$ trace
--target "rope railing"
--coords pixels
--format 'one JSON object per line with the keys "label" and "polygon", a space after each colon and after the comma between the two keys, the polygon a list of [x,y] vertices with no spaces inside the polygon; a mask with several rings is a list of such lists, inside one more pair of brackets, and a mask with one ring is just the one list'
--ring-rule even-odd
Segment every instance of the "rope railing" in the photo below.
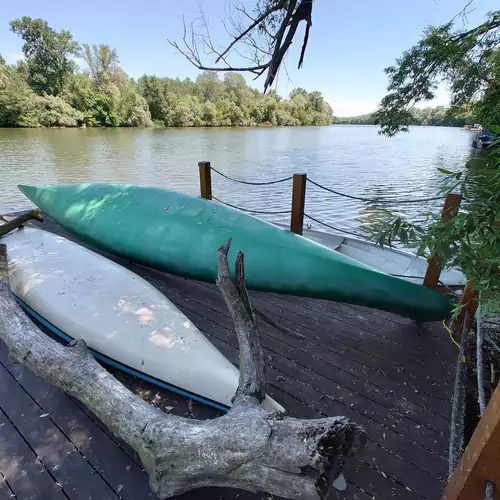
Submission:
{"label": "rope railing", "polygon": [[217,198],[214,196],[212,196],[212,199],[222,204],[241,211],[251,213],[260,214],[273,215],[290,214],[292,210],[280,211],[262,211],[244,208],[237,206],[221,200]]}
{"label": "rope railing", "polygon": [[229,176],[211,166],[211,170],[224,178],[236,183],[247,185],[260,186],[271,185],[280,183],[288,181],[293,179],[293,176],[286,177],[281,179],[263,182],[255,182],[245,181],[240,179],[236,179]]}
{"label": "rope railing", "polygon": [[384,204],[402,204],[419,203],[423,203],[431,201],[442,200],[446,198],[446,196],[440,196],[425,198],[412,199],[408,200],[394,199],[385,199],[369,198],[352,195],[340,192],[327,187],[319,183],[307,178],[307,182],[308,182],[320,188],[333,194],[355,200],[373,203]]}
{"label": "rope railing", "polygon": [[368,237],[364,235],[346,230],[341,228],[336,227],[322,221],[304,212],[304,216],[309,219],[319,224],[329,228],[333,230],[338,231],[360,238],[364,239],[368,239]]}
{"label": "rope railing", "polygon": [[[425,203],[431,201],[444,200],[442,216],[445,219],[452,219],[457,213],[462,199],[460,195],[451,193],[444,195],[425,198],[405,199],[380,199],[351,195],[329,188],[307,177],[304,173],[264,182],[253,182],[231,177],[212,167],[210,162],[204,161],[198,163],[200,178],[200,193],[202,198],[209,200],[214,200],[222,204],[247,213],[259,215],[285,215],[290,214],[290,231],[302,236],[304,227],[304,219],[306,218],[334,231],[346,234],[360,239],[369,240],[367,235],[334,226],[308,214],[305,212],[306,190],[307,182],[317,187],[333,194],[351,199],[378,204],[384,204],[389,205],[396,204]],[[291,210],[256,210],[237,206],[214,197],[212,193],[212,184],[211,175],[212,171],[226,179],[239,184],[257,186],[265,186],[277,184],[293,180],[292,189]],[[423,283],[423,286],[435,289],[438,287],[441,268],[439,260],[435,258],[428,265]],[[402,243],[397,240],[392,240],[396,243]]]}

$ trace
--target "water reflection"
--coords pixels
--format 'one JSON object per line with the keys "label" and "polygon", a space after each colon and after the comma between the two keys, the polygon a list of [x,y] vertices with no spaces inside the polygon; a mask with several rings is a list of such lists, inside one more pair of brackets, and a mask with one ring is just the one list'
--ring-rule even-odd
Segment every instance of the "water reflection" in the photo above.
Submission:
{"label": "water reflection", "polygon": [[[397,199],[424,198],[436,196],[441,175],[436,168],[459,169],[469,160],[470,165],[485,161],[483,157],[470,157],[470,134],[459,129],[431,127],[416,127],[410,133],[390,139],[379,136],[377,127],[367,126],[332,126],[328,127],[235,129],[68,129],[0,130],[0,211],[26,206],[27,201],[17,189],[16,184],[78,183],[83,182],[115,182],[162,186],[194,195],[199,194],[197,162],[204,160],[212,161],[213,166],[233,177],[253,181],[263,181],[286,177],[294,173],[306,172],[311,179],[341,192],[372,199]],[[343,198],[308,184],[306,211],[316,218],[336,226],[355,231],[368,228],[379,220],[384,206],[377,202],[366,202]],[[213,192],[215,196],[232,204],[258,210],[279,211],[290,209],[291,181],[269,186],[249,186],[236,184],[213,174]],[[440,201],[416,205],[391,205],[391,210],[412,220],[418,219],[420,213],[441,207]],[[269,215],[268,219],[284,223],[288,222],[288,215]],[[313,221],[312,228],[321,229]]]}

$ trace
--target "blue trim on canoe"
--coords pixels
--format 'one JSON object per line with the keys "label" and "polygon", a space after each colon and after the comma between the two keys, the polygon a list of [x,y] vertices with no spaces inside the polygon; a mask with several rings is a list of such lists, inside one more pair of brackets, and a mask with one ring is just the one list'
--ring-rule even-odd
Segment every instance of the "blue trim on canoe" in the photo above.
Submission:
{"label": "blue trim on canoe", "polygon": [[[158,386],[180,395],[210,406],[219,410],[227,412],[229,408],[213,401],[191,393],[150,376],[121,363],[93,349],[89,348],[94,357],[98,360],[115,368],[117,368],[127,373]],[[21,299],[12,293],[13,297],[19,304],[23,308],[31,315],[47,328],[61,338],[69,343],[74,340],[73,338],[62,331],[40,315],[35,311]]]}

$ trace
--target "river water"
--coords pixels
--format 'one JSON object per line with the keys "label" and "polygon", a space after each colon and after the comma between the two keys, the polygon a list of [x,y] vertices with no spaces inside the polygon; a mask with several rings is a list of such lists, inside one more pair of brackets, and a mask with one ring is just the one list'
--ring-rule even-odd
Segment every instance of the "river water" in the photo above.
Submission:
{"label": "river water", "polygon": [[[471,155],[472,133],[457,128],[415,127],[408,133],[389,139],[378,135],[378,128],[371,126],[339,126],[326,127],[181,129],[0,129],[0,212],[27,207],[29,203],[17,189],[16,184],[41,184],[97,182],[114,182],[161,186],[194,195],[199,195],[198,162],[204,160],[228,176],[252,182],[265,182],[287,177],[295,173],[305,173],[314,181],[337,191],[376,201],[361,201],[336,195],[311,184],[307,186],[306,213],[335,227],[356,233],[362,233],[380,219],[385,207],[414,221],[419,219],[421,213],[441,207],[442,201],[410,204],[397,201],[434,197],[438,194],[440,179],[444,176],[436,168],[452,170],[463,167]],[[221,200],[243,208],[269,212],[289,211],[291,202],[291,181],[265,186],[252,186],[234,183],[213,173],[213,194]],[[258,214],[258,216],[279,222],[288,222],[289,214]],[[306,219],[314,229],[328,230],[310,219]],[[390,205],[385,205],[384,200],[396,200]]]}

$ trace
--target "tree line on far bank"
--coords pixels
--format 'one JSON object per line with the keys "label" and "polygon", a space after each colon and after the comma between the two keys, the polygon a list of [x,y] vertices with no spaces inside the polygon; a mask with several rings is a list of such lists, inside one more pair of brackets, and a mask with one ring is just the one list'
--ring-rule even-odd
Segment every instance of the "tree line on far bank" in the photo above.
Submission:
{"label": "tree line on far bank", "polygon": [[[289,99],[283,99],[275,91],[263,94],[247,85],[245,79],[239,74],[227,73],[222,80],[214,72],[203,72],[194,81],[144,75],[136,81],[129,77],[120,66],[116,51],[106,45],[78,44],[67,30],[53,30],[44,20],[25,17],[10,22],[11,30],[23,40],[24,60],[8,66],[0,54],[0,127],[69,127],[78,126],[131,127],[170,126],[177,127],[210,126],[305,125],[327,125],[332,123],[333,115],[332,109],[320,92],[311,92],[298,88],[291,92]],[[75,62],[76,57],[83,59],[88,67],[82,72]]]}
{"label": "tree line on far bank", "polygon": [[[412,125],[435,126],[443,126],[462,127],[465,125],[474,123],[474,118],[472,113],[460,112],[455,112],[450,108],[443,106],[416,108],[411,111],[412,117]],[[338,124],[356,124],[369,125],[377,124],[376,114],[374,113],[350,117],[334,117],[333,123]]]}

